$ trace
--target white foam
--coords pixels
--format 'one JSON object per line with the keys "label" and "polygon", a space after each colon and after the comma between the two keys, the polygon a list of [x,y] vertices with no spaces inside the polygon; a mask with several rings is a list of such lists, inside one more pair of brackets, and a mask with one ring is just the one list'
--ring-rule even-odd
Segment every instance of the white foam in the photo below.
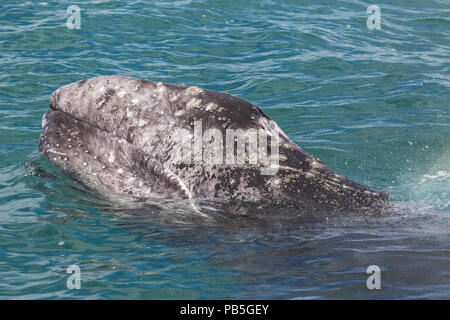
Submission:
{"label": "white foam", "polygon": [[419,181],[422,183],[426,182],[428,180],[443,180],[450,179],[450,172],[443,170],[444,171],[439,171],[434,174],[425,174],[423,175],[421,180]]}

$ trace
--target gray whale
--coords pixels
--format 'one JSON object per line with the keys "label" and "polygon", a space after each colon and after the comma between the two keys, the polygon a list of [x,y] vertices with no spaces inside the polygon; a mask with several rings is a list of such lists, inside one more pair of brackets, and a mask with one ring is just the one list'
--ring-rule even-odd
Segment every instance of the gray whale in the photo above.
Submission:
{"label": "gray whale", "polygon": [[138,198],[188,199],[250,204],[257,209],[270,208],[300,212],[378,212],[388,204],[388,194],[364,186],[336,173],[327,167],[317,158],[307,153],[290,140],[274,121],[257,107],[246,101],[226,94],[195,87],[174,85],[121,76],[104,76],[84,80],[64,86],[56,90],[50,97],[50,108],[45,112],[42,122],[43,129],[39,141],[39,151],[64,170],[89,187],[102,193],[126,194]]}

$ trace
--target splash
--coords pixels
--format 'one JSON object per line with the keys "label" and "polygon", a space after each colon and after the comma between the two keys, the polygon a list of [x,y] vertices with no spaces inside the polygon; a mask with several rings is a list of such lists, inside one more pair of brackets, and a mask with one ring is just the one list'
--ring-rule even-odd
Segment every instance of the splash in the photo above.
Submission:
{"label": "splash", "polygon": [[405,183],[399,188],[408,194],[407,195],[409,206],[422,213],[426,213],[430,211],[436,211],[448,213],[450,212],[450,200],[449,196],[450,184],[450,147],[444,152],[442,153],[426,171],[426,173],[414,174],[410,175],[405,179]]}

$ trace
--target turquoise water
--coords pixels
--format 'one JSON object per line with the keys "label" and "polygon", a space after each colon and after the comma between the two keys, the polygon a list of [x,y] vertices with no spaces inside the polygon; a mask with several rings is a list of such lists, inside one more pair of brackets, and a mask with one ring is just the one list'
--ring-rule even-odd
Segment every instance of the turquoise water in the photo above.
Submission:
{"label": "turquoise water", "polygon": [[[1,1],[0,9],[0,298],[52,299],[59,298],[139,299],[308,298],[450,298],[450,213],[449,204],[450,166],[450,4],[449,0],[411,1],[278,1],[98,1]],[[195,219],[180,217],[169,209],[131,207],[127,204],[107,201],[66,176],[37,153],[42,114],[48,108],[49,94],[62,85],[88,77],[119,74],[178,84],[188,84],[229,93],[249,101],[264,109],[298,145],[336,171],[362,183],[390,192],[397,210],[383,217],[334,217],[322,222],[255,224],[244,220],[229,224],[203,225]],[[67,7],[73,3],[81,7],[81,30],[66,28]],[[381,290],[368,290],[366,268],[374,264],[381,268]],[[366,9],[373,3],[381,8],[381,29],[368,30]],[[81,268],[81,290],[67,289],[67,267],[74,264]]]}

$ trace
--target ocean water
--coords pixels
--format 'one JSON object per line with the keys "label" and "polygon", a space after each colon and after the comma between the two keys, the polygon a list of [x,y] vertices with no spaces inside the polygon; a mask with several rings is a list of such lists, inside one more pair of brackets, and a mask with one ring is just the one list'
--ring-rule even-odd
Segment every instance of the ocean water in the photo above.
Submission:
{"label": "ocean water", "polygon": [[[450,298],[450,0],[408,0],[367,2],[358,0],[272,1],[201,0],[159,1],[1,1],[0,9],[0,299],[363,299]],[[72,180],[38,154],[37,148],[42,115],[48,107],[50,94],[60,86],[89,77],[118,74],[171,83],[195,85],[208,89],[227,92],[256,104],[278,123],[294,142],[336,171],[366,185],[388,191],[395,207],[389,214],[374,217],[356,216],[329,217],[325,220],[260,224],[244,219],[227,223],[205,224],[195,217],[181,216],[168,205],[142,207],[105,199]],[[381,289],[369,290],[366,285],[369,265],[378,265],[381,271]],[[71,4],[80,7],[80,29],[66,27],[67,9]],[[69,265],[80,266],[81,289],[68,289]],[[379,6],[381,29],[368,29],[369,5]]]}

